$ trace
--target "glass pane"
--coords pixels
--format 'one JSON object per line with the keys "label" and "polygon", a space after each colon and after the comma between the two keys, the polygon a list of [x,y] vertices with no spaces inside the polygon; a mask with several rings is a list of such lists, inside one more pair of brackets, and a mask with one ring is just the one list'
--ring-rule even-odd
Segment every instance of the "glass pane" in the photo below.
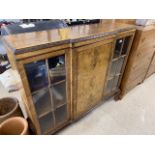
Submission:
{"label": "glass pane", "polygon": [[110,76],[114,76],[115,75],[115,71],[116,63],[118,62],[114,61],[113,60],[110,71]]}
{"label": "glass pane", "polygon": [[105,92],[106,92],[106,94],[110,93],[112,90],[113,82],[113,78],[110,80],[108,80]]}
{"label": "glass pane", "polygon": [[63,106],[58,108],[58,109],[55,110],[55,115],[56,123],[57,125],[65,122],[66,120],[67,122],[67,105],[63,105]]}
{"label": "glass pane", "polygon": [[58,107],[64,104],[66,104],[66,82],[62,82],[59,84],[54,85],[51,87],[52,95],[53,95],[54,107]]}
{"label": "glass pane", "polygon": [[48,59],[49,66],[50,72],[51,83],[53,83],[63,80],[65,80],[66,76],[65,65],[65,55],[60,55],[62,56],[59,56],[51,58]]}
{"label": "glass pane", "polygon": [[54,122],[52,113],[50,113],[44,116],[39,119],[41,130],[42,133],[48,132],[48,131],[52,130],[52,129],[54,126]]}
{"label": "glass pane", "polygon": [[119,55],[120,57],[120,54],[123,42],[123,38],[119,38],[121,39],[117,39],[116,42],[114,54],[114,58],[118,57]]}
{"label": "glass pane", "polygon": [[52,108],[50,96],[48,89],[43,89],[39,91],[33,95],[33,102],[34,102],[37,114],[40,116],[40,115],[45,113],[51,111]]}
{"label": "glass pane", "polygon": [[122,51],[121,55],[122,54],[123,55],[127,53],[129,44],[130,42],[130,38],[132,37],[129,36],[127,37],[125,37],[124,43]]}
{"label": "glass pane", "polygon": [[115,76],[113,83],[113,89],[116,89],[118,85],[119,80],[119,76]]}
{"label": "glass pane", "polygon": [[48,80],[47,71],[46,67],[45,60],[43,60],[41,61],[33,62],[25,65],[25,68],[29,84],[31,91],[32,92],[37,90],[48,85]]}
{"label": "glass pane", "polygon": [[116,75],[117,74],[121,73],[121,70],[124,62],[124,58],[119,58],[117,61],[115,71]]}

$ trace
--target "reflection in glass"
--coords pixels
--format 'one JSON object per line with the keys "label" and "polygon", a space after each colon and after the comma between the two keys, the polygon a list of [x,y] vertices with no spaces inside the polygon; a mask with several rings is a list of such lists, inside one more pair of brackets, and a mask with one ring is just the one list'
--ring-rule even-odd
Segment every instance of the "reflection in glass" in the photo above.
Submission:
{"label": "reflection in glass", "polygon": [[33,95],[33,102],[35,105],[36,111],[39,116],[42,114],[46,113],[47,112],[51,111],[52,108],[50,96],[48,89],[43,89],[39,91]]}
{"label": "reflection in glass", "polygon": [[55,110],[55,115],[56,123],[57,125],[63,123],[67,120],[67,105],[64,105],[59,108]]}
{"label": "reflection in glass", "polygon": [[121,50],[123,43],[123,38],[119,38],[121,39],[117,39],[116,42],[114,54],[114,58],[121,56],[120,55]]}
{"label": "reflection in glass", "polygon": [[60,55],[62,56],[58,56],[51,58],[49,58],[48,61],[50,73],[51,83],[53,83],[63,80],[65,80],[66,76],[65,65],[65,55]]}
{"label": "reflection in glass", "polygon": [[56,107],[58,107],[64,104],[66,104],[66,82],[62,82],[58,84],[52,86],[51,89],[53,97],[54,105]]}
{"label": "reflection in glass", "polygon": [[127,54],[129,44],[130,40],[131,37],[129,36],[127,37],[125,37],[124,43],[122,51],[121,55],[122,53],[122,55]]}
{"label": "reflection in glass", "polygon": [[120,76],[115,76],[113,83],[113,90],[117,88],[118,87],[119,77]]}
{"label": "reflection in glass", "polygon": [[115,71],[116,75],[117,74],[121,73],[121,70],[124,62],[124,58],[119,58],[117,61]]}
{"label": "reflection in glass", "polygon": [[114,76],[115,74],[116,62],[117,61],[112,61],[112,64],[110,70],[110,76]]}
{"label": "reflection in glass", "polygon": [[45,60],[41,60],[41,61],[34,62],[26,64],[25,67],[26,72],[29,84],[31,91],[32,92],[42,88],[48,85],[47,68],[46,70]]}
{"label": "reflection in glass", "polygon": [[105,92],[106,92],[106,94],[110,93],[112,89],[113,85],[113,78],[109,80],[108,80]]}
{"label": "reflection in glass", "polygon": [[42,134],[43,133],[50,131],[54,126],[54,121],[52,113],[48,113],[48,114],[44,116],[39,119],[41,130]]}

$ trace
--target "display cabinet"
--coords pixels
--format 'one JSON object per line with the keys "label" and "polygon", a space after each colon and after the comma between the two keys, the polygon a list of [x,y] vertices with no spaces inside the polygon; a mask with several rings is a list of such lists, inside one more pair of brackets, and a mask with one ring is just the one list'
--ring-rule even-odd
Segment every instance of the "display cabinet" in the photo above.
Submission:
{"label": "display cabinet", "polygon": [[125,66],[134,34],[135,28],[131,25],[116,23],[106,23],[104,24],[99,24],[76,26],[68,28],[57,29],[30,33],[25,33],[16,35],[4,36],[3,41],[5,46],[13,69],[17,70],[20,76],[21,82],[21,92],[26,111],[35,129],[35,134],[51,134],[57,131],[66,125],[80,118],[101,103],[103,103],[103,99],[108,95],[113,96],[112,91],[119,89],[119,85]]}

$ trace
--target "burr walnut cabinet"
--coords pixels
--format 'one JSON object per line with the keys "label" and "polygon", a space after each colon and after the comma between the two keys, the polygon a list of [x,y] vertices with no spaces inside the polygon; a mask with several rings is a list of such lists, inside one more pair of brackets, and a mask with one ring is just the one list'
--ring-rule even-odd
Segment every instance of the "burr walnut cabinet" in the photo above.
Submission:
{"label": "burr walnut cabinet", "polygon": [[76,26],[68,28],[50,30],[46,31],[34,32],[7,36],[3,38],[4,45],[5,45],[12,68],[17,70],[21,78],[21,83],[22,85],[21,92],[28,115],[36,131],[35,134],[51,134],[57,131],[64,126],[81,117],[99,104],[104,98],[112,96],[116,93],[119,93],[119,89],[120,83],[124,70],[134,35],[135,27],[127,24],[113,23],[107,23],[101,24]]}

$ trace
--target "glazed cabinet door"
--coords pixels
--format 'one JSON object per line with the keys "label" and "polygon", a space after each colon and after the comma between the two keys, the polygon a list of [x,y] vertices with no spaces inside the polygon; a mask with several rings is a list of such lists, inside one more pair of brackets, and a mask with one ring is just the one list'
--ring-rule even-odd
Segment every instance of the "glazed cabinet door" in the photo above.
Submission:
{"label": "glazed cabinet door", "polygon": [[69,89],[70,91],[69,85],[70,71],[69,66],[72,65],[68,62],[70,62],[69,50],[64,50],[57,52],[53,54],[45,55],[42,57],[36,57],[33,62],[29,59],[23,64],[26,76],[25,85],[28,89],[30,94],[30,97],[27,96],[33,110],[33,111],[30,112],[33,113],[33,117],[35,117],[35,124],[39,124],[36,127],[39,134],[49,134],[55,131],[62,126],[68,122],[70,118],[70,96]]}
{"label": "glazed cabinet door", "polygon": [[115,47],[113,53],[113,58],[112,58],[110,67],[108,73],[108,78],[107,78],[105,90],[104,95],[105,97],[109,97],[112,96],[119,91],[120,87],[121,78],[122,78],[124,71],[125,67],[129,52],[133,39],[133,34],[131,35],[124,36],[122,37],[118,37],[116,40]]}
{"label": "glazed cabinet door", "polygon": [[91,109],[100,101],[101,101],[103,92],[104,91],[104,87],[107,71],[111,57],[112,52],[113,42],[110,42],[105,44],[104,41],[102,42],[96,43],[77,48],[73,50],[73,82],[73,93],[74,113],[74,117],[75,119],[79,117],[90,110]]}

